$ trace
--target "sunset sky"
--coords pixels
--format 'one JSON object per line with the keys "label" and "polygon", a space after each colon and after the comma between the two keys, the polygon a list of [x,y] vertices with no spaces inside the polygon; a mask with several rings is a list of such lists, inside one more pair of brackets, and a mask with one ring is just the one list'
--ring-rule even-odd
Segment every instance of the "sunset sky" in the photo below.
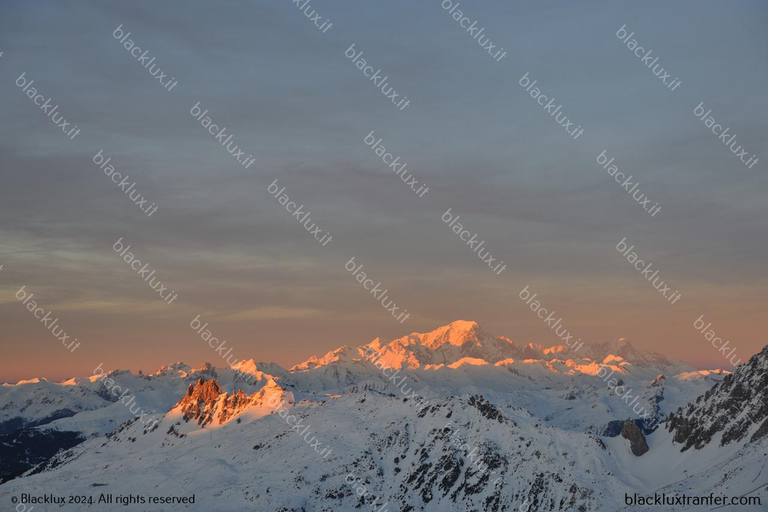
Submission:
{"label": "sunset sky", "polygon": [[[463,2],[461,7],[507,55],[496,62],[437,1],[323,2],[310,3],[333,26],[323,33],[291,2],[79,2],[4,2],[0,9],[0,381],[89,375],[96,365],[149,372],[173,362],[224,364],[189,326],[198,314],[239,358],[292,365],[338,347],[432,330],[457,319],[476,320],[489,332],[523,342],[557,345],[557,337],[517,296],[527,284],[585,344],[625,337],[637,346],[712,369],[728,363],[692,326],[701,314],[744,360],[766,345],[768,133],[765,111],[768,4],[762,1],[650,2]],[[624,236],[682,297],[671,305],[615,249]],[[449,206],[507,268],[496,275],[440,219]],[[111,249],[120,236],[179,298],[169,305]],[[574,141],[518,83],[526,72],[585,132]],[[400,324],[344,268],[352,256],[411,316]],[[344,54],[352,43],[411,103],[398,110]],[[604,149],[662,210],[652,218],[595,160]],[[15,83],[22,73],[82,131],[73,140],[66,136]],[[701,101],[759,162],[749,169],[692,113]],[[69,352],[14,296],[23,285],[81,346]],[[250,167],[241,166],[189,112],[198,101],[254,161]],[[624,24],[682,84],[669,90],[615,34]],[[417,196],[363,142],[372,130],[430,192]],[[92,160],[100,149],[158,210],[149,218]],[[167,91],[112,35],[120,24],[178,85]],[[323,246],[267,191],[274,179],[333,239]]]}

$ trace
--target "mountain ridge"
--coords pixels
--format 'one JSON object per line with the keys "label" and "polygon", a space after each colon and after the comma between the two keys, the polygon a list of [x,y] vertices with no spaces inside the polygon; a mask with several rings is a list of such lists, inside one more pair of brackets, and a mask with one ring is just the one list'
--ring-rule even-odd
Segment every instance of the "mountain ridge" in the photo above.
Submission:
{"label": "mountain ridge", "polygon": [[[699,370],[655,353],[638,350],[625,340],[596,344],[575,352],[562,346],[546,347],[491,334],[474,322],[459,321],[426,333],[414,333],[386,342],[378,339],[357,347],[343,346],[289,368],[245,359],[230,367],[173,363],[147,375],[120,369],[58,383],[32,379],[20,385],[0,387],[0,422],[14,413],[29,423],[0,438],[0,449],[25,454],[22,463],[0,470],[0,493],[37,492],[64,484],[71,492],[86,493],[94,482],[110,484],[110,492],[137,493],[146,488],[182,483],[180,491],[212,490],[197,496],[208,510],[224,512],[221,502],[261,511],[323,509],[353,512],[374,502],[390,502],[400,510],[447,511],[485,510],[508,511],[529,505],[531,510],[599,512],[621,508],[624,493],[647,493],[662,488],[682,493],[677,474],[686,473],[686,492],[749,492],[747,480],[761,477],[760,447],[766,446],[768,420],[739,425],[731,442],[724,444],[708,418],[721,409],[728,413],[744,405],[740,398],[761,402],[763,394],[742,394],[743,387],[768,382],[768,347],[735,372]],[[155,420],[148,425],[111,391],[120,386]],[[36,451],[35,445],[43,441],[60,443],[59,453]],[[46,416],[65,403],[69,414],[52,420]],[[114,478],[99,469],[108,465]],[[718,483],[720,473],[730,478]]]}
{"label": "mountain ridge", "polygon": [[[259,380],[273,376],[282,377],[288,372],[312,370],[325,365],[364,358],[364,351],[369,348],[378,352],[383,350],[385,354],[379,358],[393,368],[421,368],[431,365],[451,365],[463,358],[481,359],[490,364],[495,364],[505,359],[522,360],[565,360],[590,359],[604,363],[609,355],[619,356],[615,361],[628,361],[633,364],[662,365],[675,365],[696,372],[692,365],[684,361],[670,359],[659,353],[636,349],[626,338],[584,345],[583,350],[575,352],[564,345],[547,346],[532,342],[519,343],[505,336],[494,336],[474,321],[457,320],[425,333],[413,332],[385,343],[380,337],[357,347],[343,345],[332,350],[319,357],[315,355],[288,368],[269,362],[258,362],[254,359],[242,359],[230,367],[244,374],[252,375]],[[169,375],[174,373],[183,375],[197,369],[179,361],[161,367],[147,376]],[[12,383],[3,383],[0,388],[45,381],[44,377],[35,377]],[[204,371],[206,366],[213,368],[207,361],[197,368],[198,372]],[[83,377],[71,377],[58,381],[48,382],[62,383]],[[565,358],[553,358],[559,354]]]}

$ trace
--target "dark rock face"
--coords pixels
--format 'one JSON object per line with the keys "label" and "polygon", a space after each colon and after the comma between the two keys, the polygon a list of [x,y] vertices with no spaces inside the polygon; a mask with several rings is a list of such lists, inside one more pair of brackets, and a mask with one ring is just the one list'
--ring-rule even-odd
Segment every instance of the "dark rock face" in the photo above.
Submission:
{"label": "dark rock face", "polygon": [[490,402],[481,395],[473,395],[469,397],[468,405],[475,407],[483,416],[490,420],[494,420],[500,423],[510,422],[515,424],[509,420]]}
{"label": "dark rock face", "polygon": [[636,456],[641,456],[649,451],[646,439],[639,427],[630,419],[627,419],[624,423],[621,432],[621,436],[626,439],[629,440],[631,452]]}
{"label": "dark rock face", "polygon": [[768,419],[766,419],[759,428],[753,435],[750,440],[750,442],[754,442],[766,435],[768,434]]}
{"label": "dark rock face", "polygon": [[681,452],[691,448],[700,449],[707,445],[715,435],[722,432],[721,446],[744,440],[748,434],[756,425],[760,425],[749,440],[753,442],[768,434],[768,345],[762,351],[751,358],[748,363],[741,366],[733,373],[725,377],[721,382],[684,409],[680,408],[669,416],[665,427],[673,434],[673,441],[682,445]]}

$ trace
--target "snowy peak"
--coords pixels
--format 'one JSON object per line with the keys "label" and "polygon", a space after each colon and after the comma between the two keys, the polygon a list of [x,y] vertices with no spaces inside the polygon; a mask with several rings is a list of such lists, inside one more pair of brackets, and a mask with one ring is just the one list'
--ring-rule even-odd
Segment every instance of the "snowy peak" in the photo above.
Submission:
{"label": "snowy peak", "polygon": [[31,379],[21,380],[14,384],[7,383],[3,383],[3,386],[18,386],[26,384],[37,384],[43,382],[48,382],[47,379],[43,378],[33,378]]}
{"label": "snowy peak", "polygon": [[194,369],[192,373],[206,376],[210,378],[218,378],[218,374],[212,364],[205,361],[199,368]]}
{"label": "snowy peak", "polygon": [[182,362],[177,362],[172,364],[166,365],[162,367],[151,375],[158,376],[169,375],[173,376],[177,375],[181,376],[185,376],[193,369],[189,366]]}
{"label": "snowy peak", "polygon": [[242,360],[238,362],[231,366],[232,369],[238,371],[242,373],[254,375],[261,375],[263,372],[260,364],[253,359],[246,360]]}
{"label": "snowy peak", "polygon": [[237,383],[242,382],[248,382],[254,380],[258,382],[278,378],[282,378],[286,373],[285,369],[274,363],[269,363],[257,362],[252,358],[247,360],[242,360],[229,367],[236,372],[234,381]]}
{"label": "snowy peak", "polygon": [[471,321],[458,320],[428,333],[413,333],[410,335],[419,338],[422,345],[432,349],[436,349],[446,344],[459,347],[469,342],[481,341],[487,339],[493,339],[493,336],[483,331],[477,322]]}
{"label": "snowy peak", "polygon": [[305,371],[330,364],[329,363],[350,361],[359,355],[359,351],[346,345],[329,352],[321,358],[314,356],[302,363],[293,366],[290,370],[293,371]]}
{"label": "snowy peak", "polygon": [[[600,343],[594,343],[589,346],[587,353],[591,356],[596,359],[607,361],[618,361],[622,360],[631,361],[636,361],[641,354],[632,344],[627,338],[620,338],[618,339]],[[659,356],[664,360],[663,356]]]}
{"label": "snowy peak", "polygon": [[384,344],[378,338],[360,349],[363,357],[370,360],[375,353],[374,359],[382,361],[389,367],[412,369],[454,364],[465,358],[477,359],[492,364],[500,360],[521,356],[519,351],[512,341],[506,338],[498,338],[482,329],[478,323],[473,321],[458,320],[427,333],[413,333]]}
{"label": "snowy peak", "polygon": [[682,361],[672,360],[661,354],[651,351],[639,350],[626,338],[619,339],[601,343],[593,343],[585,347],[585,351],[583,355],[606,364],[630,364],[636,367],[651,367],[662,371],[671,375],[694,370],[692,366]]}

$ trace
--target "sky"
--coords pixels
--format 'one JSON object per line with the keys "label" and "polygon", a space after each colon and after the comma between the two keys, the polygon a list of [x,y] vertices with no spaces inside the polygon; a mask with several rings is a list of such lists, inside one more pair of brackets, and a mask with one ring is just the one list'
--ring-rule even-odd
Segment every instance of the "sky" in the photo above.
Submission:
{"label": "sky", "polygon": [[[225,364],[190,325],[198,316],[235,357],[292,365],[338,347],[429,331],[457,319],[474,320],[494,334],[549,346],[562,341],[518,296],[525,285],[585,344],[620,338],[703,368],[729,368],[728,360],[693,325],[700,316],[745,360],[766,345],[766,200],[768,157],[765,105],[768,5],[760,1],[592,2],[463,2],[457,8],[506,56],[496,61],[450,13],[451,1],[310,2],[321,18],[315,23],[301,11],[302,2],[3,2],[0,10],[0,381],[89,375],[95,367],[151,371],[173,362]],[[681,297],[672,305],[615,247],[624,237]],[[700,102],[759,161],[748,168],[693,112]],[[177,297],[169,304],[112,249],[120,237]],[[441,218],[448,207],[506,268],[497,275]],[[148,217],[93,160],[100,151],[158,209]],[[409,317],[401,323],[344,268],[352,257]],[[428,191],[419,196],[363,142],[371,131]],[[652,216],[595,159],[604,150],[660,210]],[[254,163],[240,164],[190,112],[198,102]],[[519,83],[526,73],[583,133],[574,139]],[[345,54],[352,45],[410,104],[399,109]],[[268,190],[274,179],[331,239],[322,245]],[[616,34],[623,26],[681,84],[672,91]],[[71,139],[22,89],[28,79],[80,133]],[[21,288],[58,321],[70,338],[60,342],[17,297]],[[158,80],[113,36],[119,26],[168,76]]]}

